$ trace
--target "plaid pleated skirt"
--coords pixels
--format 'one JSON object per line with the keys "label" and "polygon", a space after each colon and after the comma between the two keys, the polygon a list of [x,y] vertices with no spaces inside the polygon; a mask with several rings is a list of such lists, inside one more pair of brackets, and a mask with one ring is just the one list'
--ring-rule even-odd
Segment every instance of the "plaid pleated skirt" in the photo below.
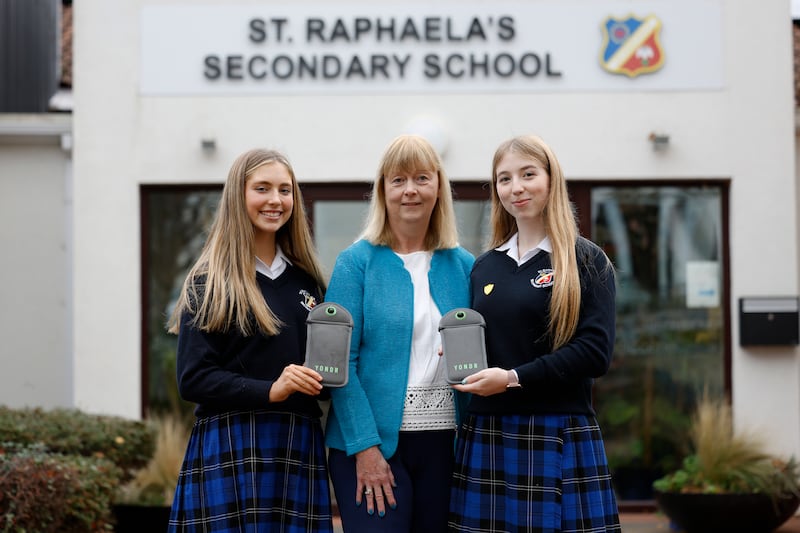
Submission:
{"label": "plaid pleated skirt", "polygon": [[449,531],[480,532],[563,532],[604,533],[621,531],[615,494],[613,490],[600,429],[594,417],[569,415],[507,415],[503,416],[469,415],[463,423],[457,440],[455,466],[452,480],[449,525]]}
{"label": "plaid pleated skirt", "polygon": [[321,422],[316,419],[289,413],[262,411],[237,411],[198,419],[193,428],[180,474],[170,516],[169,532],[279,532],[290,533],[333,532],[330,493]]}

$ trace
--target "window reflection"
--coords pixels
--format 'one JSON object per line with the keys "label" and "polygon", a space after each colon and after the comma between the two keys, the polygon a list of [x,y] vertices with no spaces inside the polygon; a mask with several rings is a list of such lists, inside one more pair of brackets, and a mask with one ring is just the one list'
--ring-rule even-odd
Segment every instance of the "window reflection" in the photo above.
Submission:
{"label": "window reflection", "polygon": [[476,257],[485,250],[490,238],[490,224],[489,220],[491,203],[487,200],[455,200],[454,206],[459,232],[460,245],[467,249]]}
{"label": "window reflection", "polygon": [[322,266],[328,280],[339,252],[354,242],[362,228],[362,224],[367,212],[368,200],[340,200],[332,201],[318,200],[313,203],[314,239]]}
{"label": "window reflection", "polygon": [[617,318],[617,337],[611,371],[595,385],[595,400],[617,489],[621,499],[651,499],[651,482],[665,472],[676,468],[687,449],[687,426],[697,397],[707,387],[710,393],[720,396],[724,390],[724,317],[719,298],[708,297],[721,292],[722,230],[721,189],[712,187],[596,187],[591,190],[592,239],[603,247],[618,269]]}
{"label": "window reflection", "polygon": [[145,302],[144,337],[146,345],[146,366],[143,378],[145,404],[150,411],[190,412],[191,406],[184,404],[177,394],[175,371],[175,336],[166,332],[166,323],[172,311],[186,274],[199,255],[206,238],[221,192],[219,188],[201,190],[164,187],[143,190],[142,199],[146,216],[143,236],[145,244],[144,263]]}
{"label": "window reflection", "polygon": [[[651,187],[591,187],[591,238],[605,249],[618,269],[617,336],[612,370],[595,384],[595,401],[620,500],[639,500],[652,498],[651,481],[675,466],[686,451],[686,430],[695,400],[704,387],[719,395],[724,393],[724,311],[717,300],[707,298],[709,287],[722,292],[722,187]],[[186,273],[199,254],[215,211],[221,188],[149,186],[142,188],[143,215],[143,334],[145,366],[143,370],[144,402],[148,410],[180,410],[189,414],[192,407],[179,400],[175,384],[175,337],[165,332],[165,324]],[[329,197],[307,184],[303,191],[313,223],[314,237],[325,269],[329,275],[337,254],[358,236],[367,206],[362,185]],[[489,192],[480,184],[459,184],[455,204],[461,244],[477,256],[485,250],[489,235]],[[698,280],[698,271],[706,276]]]}
{"label": "window reflection", "polygon": [[[184,403],[178,396],[175,376],[176,338],[166,332],[165,324],[173,308],[186,274],[200,253],[222,192],[219,186],[199,187],[147,186],[142,188],[144,316],[143,321],[144,363],[143,372],[143,403],[146,411],[179,411],[191,415],[192,406]],[[314,238],[324,270],[329,277],[338,253],[353,242],[360,233],[368,205],[363,193],[363,185],[337,189],[336,199],[327,199],[307,183],[304,187],[304,198],[308,204]],[[482,251],[487,237],[489,204],[488,195],[480,184],[467,184],[460,187],[461,192],[470,199],[457,199],[454,203],[462,245],[476,255]]]}

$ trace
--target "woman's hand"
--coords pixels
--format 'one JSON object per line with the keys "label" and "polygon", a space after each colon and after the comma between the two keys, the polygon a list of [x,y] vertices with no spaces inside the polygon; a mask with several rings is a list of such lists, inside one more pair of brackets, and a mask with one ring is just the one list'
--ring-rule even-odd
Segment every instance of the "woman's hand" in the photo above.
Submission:
{"label": "woman's hand", "polygon": [[392,489],[395,485],[394,477],[390,467],[377,446],[373,446],[356,454],[356,472],[357,476],[356,497],[356,505],[361,506],[362,496],[366,499],[368,514],[374,514],[376,507],[379,517],[385,516],[387,502],[392,509],[396,508],[396,501]]}
{"label": "woman's hand", "polygon": [[509,371],[497,367],[484,369],[468,376],[459,384],[452,385],[453,388],[459,391],[475,394],[481,396],[488,396],[504,392],[506,391],[509,383]]}
{"label": "woman's hand", "polygon": [[284,368],[284,369],[279,377],[273,384],[269,392],[269,398],[270,402],[280,402],[286,400],[293,392],[299,392],[313,396],[319,395],[323,388],[321,382],[323,378],[319,373],[310,368],[301,365],[291,364]]}

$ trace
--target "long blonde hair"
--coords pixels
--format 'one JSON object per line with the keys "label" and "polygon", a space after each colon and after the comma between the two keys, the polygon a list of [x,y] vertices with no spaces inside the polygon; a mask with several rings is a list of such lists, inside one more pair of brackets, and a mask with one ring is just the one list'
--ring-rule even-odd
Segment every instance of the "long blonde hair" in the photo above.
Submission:
{"label": "long blonde hair", "polygon": [[223,332],[234,326],[245,335],[252,335],[258,330],[269,335],[276,335],[280,329],[280,322],[264,299],[256,281],[254,228],[247,213],[245,201],[245,186],[247,177],[257,168],[268,163],[279,163],[286,167],[292,179],[293,210],[288,221],[276,232],[276,242],[294,265],[311,275],[322,292],[326,287],[311,236],[301,193],[292,166],[284,155],[274,150],[254,149],[240,155],[231,166],[207,240],[199,257],[185,279],[179,299],[168,323],[170,333],[178,333],[182,314],[187,311],[193,315],[192,324],[205,332]]}
{"label": "long blonde hair", "polygon": [[413,172],[423,170],[433,170],[438,173],[439,193],[437,201],[432,212],[424,243],[426,250],[455,248],[458,244],[458,234],[450,184],[439,156],[434,148],[425,138],[415,135],[402,135],[395,138],[387,147],[380,162],[376,178],[373,184],[368,214],[361,237],[374,244],[392,247],[396,242],[387,219],[384,185],[386,177],[398,172]]}
{"label": "long blonde hair", "polygon": [[508,240],[518,229],[515,219],[503,208],[497,193],[497,167],[501,159],[510,151],[537,161],[550,175],[549,194],[543,210],[545,229],[552,246],[551,263],[555,273],[550,302],[548,331],[551,336],[554,350],[566,344],[574,334],[577,327],[581,302],[581,289],[576,254],[576,242],[579,234],[574,209],[569,200],[565,178],[558,160],[548,145],[540,137],[530,135],[515,137],[501,144],[495,152],[493,160],[491,196],[491,219],[492,233],[489,249],[496,248]]}

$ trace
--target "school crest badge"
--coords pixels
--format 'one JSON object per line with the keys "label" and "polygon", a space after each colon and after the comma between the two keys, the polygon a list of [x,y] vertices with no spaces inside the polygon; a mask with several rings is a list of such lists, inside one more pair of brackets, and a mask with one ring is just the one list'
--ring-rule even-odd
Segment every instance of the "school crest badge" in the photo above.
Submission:
{"label": "school crest badge", "polygon": [[545,288],[549,287],[553,285],[554,270],[549,268],[539,270],[536,277],[530,280],[533,287],[538,288]]}
{"label": "school crest badge", "polygon": [[314,296],[304,289],[300,289],[299,293],[302,297],[301,304],[306,310],[310,311],[317,305],[316,299]]}
{"label": "school crest badge", "polygon": [[655,15],[649,15],[641,19],[631,15],[625,19],[617,19],[609,16],[603,23],[604,42],[601,54],[601,63],[604,69],[612,73],[626,75],[632,78],[641,74],[653,72],[659,70],[664,62],[664,51],[660,42],[661,21]]}

